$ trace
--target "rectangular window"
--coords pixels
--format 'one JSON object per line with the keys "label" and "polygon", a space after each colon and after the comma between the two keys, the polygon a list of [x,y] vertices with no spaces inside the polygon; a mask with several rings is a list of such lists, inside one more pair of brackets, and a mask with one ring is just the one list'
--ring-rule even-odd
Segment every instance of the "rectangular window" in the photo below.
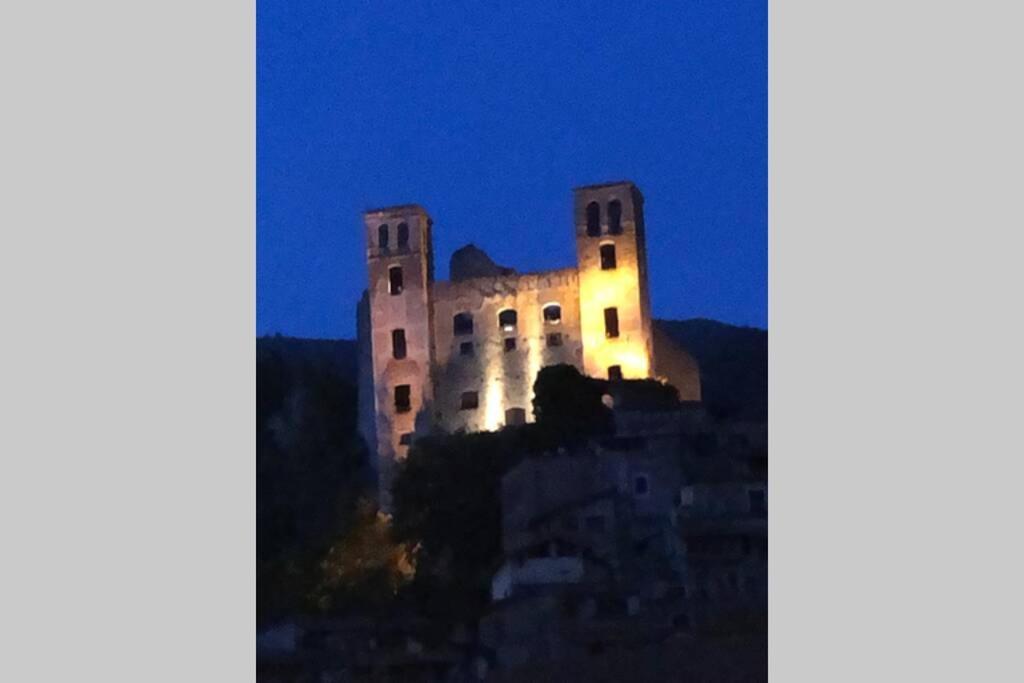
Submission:
{"label": "rectangular window", "polygon": [[563,341],[561,333],[552,333],[547,335],[547,346],[552,347],[557,347],[562,346]]}
{"label": "rectangular window", "polygon": [[404,284],[402,268],[399,266],[394,266],[389,269],[389,291],[391,295],[398,295],[402,293]]}
{"label": "rectangular window", "polygon": [[472,342],[464,342],[460,344],[460,356],[472,356],[474,353],[474,346]]}
{"label": "rectangular window", "polygon": [[634,491],[636,495],[643,496],[649,492],[649,481],[647,475],[639,475],[635,477],[634,484]]}
{"label": "rectangular window", "polygon": [[608,379],[614,381],[618,381],[623,379],[622,370],[620,365],[614,365],[608,367]]}
{"label": "rectangular window", "polygon": [[616,254],[614,244],[605,244],[600,246],[600,261],[602,270],[616,269]]}
{"label": "rectangular window", "polygon": [[505,411],[505,425],[521,425],[526,423],[526,413],[524,408],[511,408]]}
{"label": "rectangular window", "polygon": [[405,333],[404,329],[395,329],[392,333],[393,358],[398,359],[404,359],[407,353]]}
{"label": "rectangular window", "polygon": [[455,336],[469,335],[473,335],[473,319],[471,314],[466,312],[456,314],[453,318],[453,332]]}
{"label": "rectangular window", "polygon": [[604,314],[606,333],[606,338],[615,338],[619,337],[619,323],[617,311],[617,308],[604,308]]}
{"label": "rectangular window", "polygon": [[510,352],[516,350],[517,346],[516,338],[505,338],[504,341],[504,352]]}
{"label": "rectangular window", "polygon": [[469,392],[462,392],[461,398],[460,409],[465,410],[472,410],[478,408],[478,394],[474,390]]}
{"label": "rectangular window", "polygon": [[397,385],[394,390],[395,411],[399,413],[407,412],[411,410],[411,389],[410,385]]}

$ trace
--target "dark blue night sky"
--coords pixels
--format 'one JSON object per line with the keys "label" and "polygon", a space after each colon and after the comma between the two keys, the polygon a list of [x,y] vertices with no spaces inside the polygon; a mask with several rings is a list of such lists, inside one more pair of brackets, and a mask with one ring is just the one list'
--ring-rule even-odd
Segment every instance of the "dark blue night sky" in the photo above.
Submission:
{"label": "dark blue night sky", "polygon": [[421,203],[433,217],[438,280],[447,278],[448,257],[461,245],[475,242],[499,262],[524,272],[573,265],[572,187],[631,178],[645,195],[652,307],[656,318],[708,317],[736,324],[767,327],[767,10],[765,1],[593,2],[322,2],[258,1],[257,41],[257,333],[329,338],[354,336],[355,305],[366,283],[362,210],[400,203]]}

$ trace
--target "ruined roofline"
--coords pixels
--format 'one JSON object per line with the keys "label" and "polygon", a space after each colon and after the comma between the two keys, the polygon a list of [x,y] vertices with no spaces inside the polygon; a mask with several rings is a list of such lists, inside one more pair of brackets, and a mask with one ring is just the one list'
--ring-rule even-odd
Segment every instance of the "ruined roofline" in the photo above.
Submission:
{"label": "ruined roofline", "polygon": [[373,215],[381,215],[390,216],[398,214],[406,214],[412,211],[418,212],[427,215],[427,211],[420,204],[407,204],[395,205],[384,207],[367,209],[363,213],[364,216]]}
{"label": "ruined roofline", "polygon": [[578,275],[578,266],[567,266],[562,268],[538,271],[524,272],[517,271],[513,273],[481,276],[472,278],[468,278],[453,280],[449,279],[441,280],[434,280],[433,285],[444,285],[450,287],[457,287],[465,285],[472,285],[487,282],[493,282],[505,280],[519,280],[524,278],[533,277],[567,276]]}
{"label": "ruined roofline", "polygon": [[573,188],[573,192],[578,191],[597,189],[618,186],[626,186],[632,189],[636,189],[636,184],[629,180],[619,180],[621,181],[608,182],[579,186]]}

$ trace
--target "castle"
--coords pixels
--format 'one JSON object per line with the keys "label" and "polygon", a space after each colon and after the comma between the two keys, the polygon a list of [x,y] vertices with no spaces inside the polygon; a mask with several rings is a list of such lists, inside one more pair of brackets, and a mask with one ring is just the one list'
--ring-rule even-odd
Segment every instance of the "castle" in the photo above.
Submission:
{"label": "castle", "polygon": [[431,217],[417,204],[365,211],[369,287],[359,306],[358,332],[360,348],[360,429],[376,456],[382,507],[388,510],[393,463],[404,458],[415,436],[437,428],[448,432],[492,430],[532,421],[532,386],[541,367],[570,363],[589,376],[614,380],[658,377],[676,386],[683,401],[700,401],[700,379],[696,361],[662,334],[652,320],[648,289],[643,196],[631,181],[585,186],[574,190],[574,231],[578,265],[539,273],[520,273],[496,264],[472,245],[454,252],[448,281],[435,280]]}

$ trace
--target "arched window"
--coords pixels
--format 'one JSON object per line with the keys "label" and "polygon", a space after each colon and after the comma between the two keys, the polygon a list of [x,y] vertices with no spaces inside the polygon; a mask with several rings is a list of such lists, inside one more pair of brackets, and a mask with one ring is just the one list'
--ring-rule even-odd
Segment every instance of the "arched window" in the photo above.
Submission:
{"label": "arched window", "polygon": [[403,222],[397,225],[397,246],[399,249],[408,248],[409,238],[409,228],[407,223]]}
{"label": "arched window", "polygon": [[621,221],[622,207],[620,200],[612,200],[608,205],[608,213],[609,233],[617,235],[622,233]]}
{"label": "arched window", "polygon": [[555,324],[561,322],[561,309],[559,304],[548,304],[543,309],[543,314],[544,322],[550,324]]}
{"label": "arched window", "polygon": [[596,202],[590,202],[586,208],[586,212],[587,226],[586,230],[588,236],[596,236],[600,235],[600,205]]}
{"label": "arched window", "polygon": [[500,312],[498,317],[498,321],[500,329],[506,332],[511,332],[515,331],[517,323],[517,312],[512,309],[507,309]]}
{"label": "arched window", "polygon": [[467,312],[457,313],[453,318],[453,332],[456,336],[473,334],[473,322],[472,315]]}
{"label": "arched window", "polygon": [[381,249],[387,249],[389,245],[389,226],[386,224],[381,224],[378,229],[378,247]]}

